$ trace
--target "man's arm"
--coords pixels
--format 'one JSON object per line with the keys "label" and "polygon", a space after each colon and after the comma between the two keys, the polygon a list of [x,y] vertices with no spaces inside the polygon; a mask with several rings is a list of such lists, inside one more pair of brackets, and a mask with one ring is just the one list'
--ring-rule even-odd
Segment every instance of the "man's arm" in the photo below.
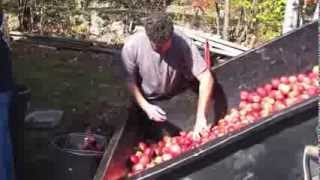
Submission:
{"label": "man's arm", "polygon": [[183,50],[185,58],[186,59],[188,64],[190,64],[190,69],[189,69],[194,77],[196,77],[199,82],[198,103],[197,109],[196,120],[193,131],[194,138],[198,137],[200,136],[200,132],[208,128],[207,125],[207,120],[208,108],[210,104],[212,95],[212,91],[214,82],[214,80],[210,71],[210,69],[205,61],[201,55],[198,49],[193,43],[193,41],[185,36],[185,42],[186,42],[183,47]]}
{"label": "man's arm", "polygon": [[146,99],[145,99],[136,83],[132,82],[128,82],[127,85],[128,85],[128,89],[133,96],[138,105],[143,109],[143,107],[145,107],[148,103]]}
{"label": "man's arm", "polygon": [[205,117],[207,113],[208,107],[208,105],[211,99],[212,95],[212,88],[213,90],[214,81],[211,73],[209,69],[204,72],[200,74],[198,78],[199,82],[199,95],[197,113],[197,117]]}
{"label": "man's arm", "polygon": [[198,104],[197,109],[196,120],[194,130],[194,137],[199,137],[201,131],[207,129],[207,121],[208,109],[211,103],[210,103],[212,99],[212,92],[214,84],[214,80],[211,73],[209,69],[207,69],[207,70],[200,74],[197,78],[199,81],[199,89]]}

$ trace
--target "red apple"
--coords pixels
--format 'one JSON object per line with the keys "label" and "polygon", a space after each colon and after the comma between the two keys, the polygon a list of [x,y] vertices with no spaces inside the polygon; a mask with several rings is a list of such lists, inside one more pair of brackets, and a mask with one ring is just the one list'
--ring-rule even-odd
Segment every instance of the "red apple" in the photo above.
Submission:
{"label": "red apple", "polygon": [[138,163],[139,161],[139,157],[136,155],[131,155],[130,158],[131,162],[134,164]]}
{"label": "red apple", "polygon": [[159,148],[163,148],[165,145],[166,144],[162,141],[160,141],[159,140],[158,145]]}
{"label": "red apple", "polygon": [[[227,121],[224,119],[222,119],[218,121],[218,126],[226,126],[227,125]],[[230,115],[229,117],[231,118]]]}
{"label": "red apple", "polygon": [[249,96],[249,93],[246,91],[241,91],[240,94],[240,99],[243,101],[247,101]]}
{"label": "red apple", "polygon": [[247,102],[245,101],[240,101],[239,106],[240,109],[243,109],[247,104]]}
{"label": "red apple", "polygon": [[258,88],[256,89],[258,90],[256,90],[259,96],[263,97],[267,96],[267,92],[264,88],[260,87]]}
{"label": "red apple", "polygon": [[144,170],[145,167],[146,166],[140,163],[133,165],[132,169],[134,174],[135,173],[142,171],[143,170]]}
{"label": "red apple", "polygon": [[218,123],[218,125],[220,121],[224,122],[222,121],[231,122],[232,122],[233,118],[231,115],[232,114],[227,114],[224,118],[224,119],[219,120]]}
{"label": "red apple", "polygon": [[246,116],[246,119],[249,123],[253,123],[255,120],[255,118],[253,114],[251,113]]}
{"label": "red apple", "polygon": [[307,89],[307,91],[308,95],[313,96],[319,95],[319,89],[317,87],[311,86],[311,87]]}
{"label": "red apple", "polygon": [[260,111],[256,111],[252,112],[252,114],[253,118],[254,116],[255,121],[259,120],[261,118]]}
{"label": "red apple", "polygon": [[268,103],[264,103],[263,105],[262,103],[262,110],[269,111],[267,112],[272,112],[273,108],[273,104]]}
{"label": "red apple", "polygon": [[297,77],[298,81],[301,82],[302,82],[307,78],[306,75],[303,74],[299,74]]}
{"label": "red apple", "polygon": [[271,92],[272,88],[273,88],[271,84],[270,85],[269,83],[265,85],[264,88],[265,89],[267,93]]}
{"label": "red apple", "polygon": [[261,117],[266,117],[270,115],[271,113],[272,112],[266,109],[263,109],[260,113]]}
{"label": "red apple", "polygon": [[171,140],[171,142],[169,143],[173,144],[177,144],[178,142],[178,138],[176,137],[172,137]]}
{"label": "red apple", "polygon": [[163,161],[161,156],[156,156],[154,160],[155,163],[158,164],[162,163]]}
{"label": "red apple", "polygon": [[304,86],[301,84],[297,84],[297,90],[301,93],[305,90]]}
{"label": "red apple", "polygon": [[151,168],[155,166],[156,164],[154,162],[150,162],[150,163],[146,165],[146,168]]}
{"label": "red apple", "polygon": [[305,78],[303,82],[303,85],[307,84],[308,85],[312,85],[313,83],[313,81],[311,79],[307,78]]}
{"label": "red apple", "polygon": [[163,142],[166,143],[171,143],[171,137],[167,136],[164,136],[163,138]]}
{"label": "red apple", "polygon": [[278,87],[279,90],[284,94],[288,94],[290,92],[291,88],[291,86],[290,85],[281,83]]}
{"label": "red apple", "polygon": [[240,117],[243,116],[244,116],[249,112],[245,109],[243,109],[239,111]]}
{"label": "red apple", "polygon": [[[201,132],[201,137],[204,138],[208,138],[209,136],[209,131],[205,130]],[[226,123],[227,123],[227,122],[226,121]]]}
{"label": "red apple", "polygon": [[138,146],[140,150],[144,151],[147,147],[147,145],[143,142],[139,142]]}
{"label": "red apple", "polygon": [[251,101],[255,103],[259,103],[261,101],[261,97],[256,93],[254,93],[253,95],[252,93],[251,100]]}
{"label": "red apple", "polygon": [[287,106],[291,106],[297,103],[297,98],[295,97],[290,97],[286,99],[285,98],[285,103]]}
{"label": "red apple", "polygon": [[150,161],[150,157],[148,155],[144,155],[140,158],[139,163],[140,163],[144,165],[145,167]]}
{"label": "red apple", "polygon": [[273,88],[276,89],[277,89],[280,83],[280,80],[275,78],[276,79],[272,79],[271,83]]}
{"label": "red apple", "polygon": [[284,76],[280,77],[280,82],[285,84],[289,84],[289,80],[288,77]]}
{"label": "red apple", "polygon": [[278,91],[276,90],[272,90],[269,94],[270,97],[274,99],[276,99],[276,96],[278,95],[276,95]]}
{"label": "red apple", "polygon": [[280,91],[276,91],[275,95],[275,99],[281,101],[283,101],[285,97],[284,94]]}
{"label": "red apple", "polygon": [[152,157],[154,154],[155,153],[153,149],[149,147],[145,149],[144,154],[145,154],[150,157]]}
{"label": "red apple", "polygon": [[140,158],[141,156],[142,158],[143,153],[140,151],[136,151],[135,155]]}
{"label": "red apple", "polygon": [[281,101],[276,101],[275,105],[275,109],[279,111],[285,109],[286,108],[286,104]]}
{"label": "red apple", "polygon": [[232,108],[230,112],[231,116],[238,116],[239,114],[239,110],[235,108]]}
{"label": "red apple", "polygon": [[154,149],[155,154],[157,155],[161,155],[162,153],[162,148],[158,147]]}
{"label": "red apple", "polygon": [[[271,97],[265,97],[263,100],[262,104],[267,103],[273,105],[275,103],[275,99]],[[275,96],[275,95],[274,94],[274,96]]]}
{"label": "red apple", "polygon": [[188,134],[186,132],[182,131],[178,133],[181,135],[180,136],[184,137]]}
{"label": "red apple", "polygon": [[302,94],[297,98],[301,98],[303,100],[309,99],[310,97],[310,95],[308,94]]}
{"label": "red apple", "polygon": [[171,154],[167,153],[166,153],[162,155],[162,160],[165,161],[171,160],[173,157]]}
{"label": "red apple", "polygon": [[289,81],[289,82],[293,84],[297,82],[297,77],[293,75],[291,77],[290,75],[288,79]]}
{"label": "red apple", "polygon": [[299,94],[298,90],[292,90],[292,91],[288,93],[288,98],[293,98],[297,97],[300,93]]}
{"label": "red apple", "polygon": [[169,151],[171,155],[176,156],[180,154],[181,154],[182,151],[180,146],[178,144],[174,144],[169,147]]}
{"label": "red apple", "polygon": [[260,104],[258,103],[252,103],[252,107],[254,111],[260,111],[262,109]]}
{"label": "red apple", "polygon": [[316,74],[319,74],[319,65],[317,65],[313,67],[312,72]]}
{"label": "red apple", "polygon": [[230,132],[234,132],[236,130],[233,126],[229,126],[228,128],[227,126],[227,131]]}
{"label": "red apple", "polygon": [[308,72],[308,77],[311,79],[317,79],[318,78],[318,74],[311,72],[309,74]]}

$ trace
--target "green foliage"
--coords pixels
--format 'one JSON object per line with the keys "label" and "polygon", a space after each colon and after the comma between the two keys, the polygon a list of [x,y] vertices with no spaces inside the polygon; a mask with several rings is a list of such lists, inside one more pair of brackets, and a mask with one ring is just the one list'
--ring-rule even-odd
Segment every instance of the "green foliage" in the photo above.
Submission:
{"label": "green foliage", "polygon": [[254,5],[252,0],[232,0],[232,5],[237,8],[242,8],[247,12],[246,15],[247,20],[254,22],[256,22],[256,30],[255,34],[261,39],[259,40],[265,41],[269,40],[275,37],[280,35],[282,27],[282,22],[283,22],[286,0],[257,0],[255,5]]}
{"label": "green foliage", "polygon": [[253,5],[252,7],[252,1],[248,0],[232,0],[231,3],[233,6],[237,7],[241,7],[247,9],[252,9]]}
{"label": "green foliage", "polygon": [[264,25],[265,28],[260,29],[257,33],[261,34],[264,39],[269,40],[275,37],[275,36],[279,36],[281,32],[285,9],[286,0],[267,0],[260,3],[259,2],[258,9],[259,13],[257,15],[257,21]]}
{"label": "green foliage", "polygon": [[[230,25],[230,29],[234,29],[239,19],[240,19],[241,30],[245,26],[249,27],[248,33],[253,34],[258,37],[258,41],[267,41],[274,38],[274,37],[279,36],[281,32],[286,0],[231,0],[230,2],[231,8]],[[200,17],[201,25],[203,26],[211,24],[211,25],[216,26],[215,22],[216,14],[216,10],[213,3],[207,8],[205,14]],[[180,14],[175,15],[175,21],[182,22],[186,20],[186,18]],[[185,0],[174,0],[171,4],[178,5],[187,5]],[[223,1],[219,1],[219,7],[222,14],[224,9]],[[188,1],[189,5],[191,4],[191,1]],[[241,17],[241,11],[243,12]],[[234,36],[240,36],[238,34]],[[189,20],[187,17],[187,22]]]}

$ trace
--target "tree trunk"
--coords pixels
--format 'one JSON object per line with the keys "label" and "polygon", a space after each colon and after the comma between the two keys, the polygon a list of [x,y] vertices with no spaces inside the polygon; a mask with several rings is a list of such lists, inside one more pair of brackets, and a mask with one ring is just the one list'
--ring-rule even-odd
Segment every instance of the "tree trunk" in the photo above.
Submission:
{"label": "tree trunk", "polygon": [[283,34],[288,32],[298,27],[299,25],[299,0],[288,0],[286,5],[284,19],[283,28],[282,32]]}
{"label": "tree trunk", "polygon": [[[248,35],[254,34],[256,30],[256,21],[252,20],[256,17],[256,8],[257,0],[253,0],[252,3],[252,8],[251,10],[247,21],[246,24],[248,26],[247,30],[248,28],[246,39],[245,41],[249,42],[250,41],[251,37],[251,36]],[[247,43],[249,44],[251,43]]]}
{"label": "tree trunk", "polygon": [[240,10],[240,15],[238,21],[237,20],[237,25],[235,30],[234,37],[236,37],[238,43],[242,42],[241,41],[240,37],[239,39],[241,32],[242,28],[243,30],[243,25],[244,19],[243,21],[244,17],[243,18],[244,14],[244,9],[242,6]]}
{"label": "tree trunk", "polygon": [[18,14],[19,28],[20,30],[22,27],[22,14],[23,10],[22,5],[22,3],[23,5],[22,0],[17,0],[18,4]]}
{"label": "tree trunk", "polygon": [[219,5],[216,0],[214,0],[216,12],[216,24],[217,28],[216,26],[217,31],[217,35],[221,36],[219,35],[221,35],[220,29],[221,31],[220,18],[220,10]]}
{"label": "tree trunk", "polygon": [[228,40],[229,40],[229,30],[228,32],[229,28],[230,12],[230,2],[229,0],[225,0],[224,9],[224,19],[223,34],[223,39]]}
{"label": "tree trunk", "polygon": [[40,7],[40,15],[39,26],[40,34],[43,35],[43,20],[44,12],[43,7]]}
{"label": "tree trunk", "polygon": [[316,7],[313,17],[313,20],[317,20],[319,17],[319,7],[320,9],[319,4],[320,6],[320,1],[318,1]]}

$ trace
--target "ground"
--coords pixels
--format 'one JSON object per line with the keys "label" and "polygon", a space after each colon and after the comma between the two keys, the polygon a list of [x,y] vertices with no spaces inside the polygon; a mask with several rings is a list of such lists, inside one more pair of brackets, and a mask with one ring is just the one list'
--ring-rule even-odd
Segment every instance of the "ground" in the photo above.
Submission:
{"label": "ground", "polygon": [[12,44],[13,56],[13,64],[14,76],[17,83],[24,84],[31,89],[31,105],[28,112],[40,109],[60,109],[64,111],[64,116],[59,126],[53,129],[38,129],[26,128],[24,132],[24,155],[25,179],[32,180],[42,180],[47,179],[51,168],[49,143],[55,135],[68,132],[83,132],[89,128],[97,129],[98,128],[102,129],[101,133],[104,133],[110,119],[125,110],[128,98],[123,82],[119,76],[120,72],[118,63],[119,59],[107,54],[100,54],[89,52],[85,52],[65,50],[57,50],[50,48],[37,46],[33,44],[18,42]]}

